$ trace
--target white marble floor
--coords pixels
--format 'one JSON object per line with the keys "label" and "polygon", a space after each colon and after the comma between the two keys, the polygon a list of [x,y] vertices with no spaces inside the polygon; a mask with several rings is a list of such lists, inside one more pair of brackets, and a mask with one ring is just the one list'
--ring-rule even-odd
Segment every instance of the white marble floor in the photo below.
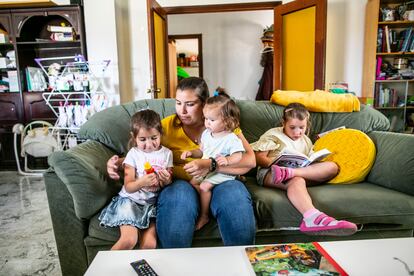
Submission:
{"label": "white marble floor", "polygon": [[8,172],[0,171],[0,275],[44,275],[59,276],[61,273],[53,231],[43,178],[35,177],[23,177],[18,175],[17,172]]}

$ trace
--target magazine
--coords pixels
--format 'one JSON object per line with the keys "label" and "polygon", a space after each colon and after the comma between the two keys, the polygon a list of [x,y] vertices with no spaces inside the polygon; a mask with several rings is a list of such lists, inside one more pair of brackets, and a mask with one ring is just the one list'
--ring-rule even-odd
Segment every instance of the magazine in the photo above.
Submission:
{"label": "magazine", "polygon": [[246,247],[245,250],[248,258],[256,275],[264,276],[293,275],[322,275],[326,276],[335,275],[348,275],[327,253],[316,241],[312,243],[297,243],[263,246]]}
{"label": "magazine", "polygon": [[282,167],[288,167],[292,168],[305,167],[313,163],[313,162],[320,161],[331,153],[327,148],[320,150],[312,153],[309,157],[301,153],[292,150],[284,149],[281,153],[274,161],[271,165],[275,164]]}

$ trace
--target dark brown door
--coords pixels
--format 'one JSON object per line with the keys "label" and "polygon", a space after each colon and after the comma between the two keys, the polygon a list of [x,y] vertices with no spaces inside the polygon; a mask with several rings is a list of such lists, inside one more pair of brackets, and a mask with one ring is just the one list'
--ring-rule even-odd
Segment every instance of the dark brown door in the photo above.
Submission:
{"label": "dark brown door", "polygon": [[275,8],[274,29],[274,85],[275,89],[289,90],[308,91],[316,89],[324,89],[325,83],[325,64],[327,5],[327,0],[296,0]]}

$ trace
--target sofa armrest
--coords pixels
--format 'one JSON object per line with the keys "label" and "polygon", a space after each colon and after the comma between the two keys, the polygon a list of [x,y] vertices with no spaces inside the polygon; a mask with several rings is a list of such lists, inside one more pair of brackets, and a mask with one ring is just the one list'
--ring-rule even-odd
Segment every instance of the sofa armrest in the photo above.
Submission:
{"label": "sofa armrest", "polygon": [[368,134],[375,144],[377,152],[375,162],[368,176],[367,180],[372,183],[395,190],[408,194],[414,195],[414,135],[386,132],[373,131]]}
{"label": "sofa armrest", "polygon": [[62,275],[82,275],[86,272],[88,265],[87,258],[87,254],[84,242],[85,235],[87,237],[88,222],[80,220],[76,217],[72,198],[66,186],[53,171],[51,171],[44,174],[44,177],[48,202],[58,253]]}
{"label": "sofa armrest", "polygon": [[66,151],[56,152],[49,156],[48,162],[57,175],[66,186],[72,197],[76,216],[81,219],[88,219],[98,212],[121,188],[121,184],[109,178],[106,171],[106,161],[115,153],[100,143],[95,141],[88,141]]}

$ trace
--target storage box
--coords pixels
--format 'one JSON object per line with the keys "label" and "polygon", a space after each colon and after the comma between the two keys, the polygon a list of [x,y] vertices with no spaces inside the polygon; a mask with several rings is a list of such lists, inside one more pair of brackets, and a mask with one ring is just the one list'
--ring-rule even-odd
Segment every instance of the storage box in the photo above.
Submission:
{"label": "storage box", "polygon": [[13,70],[7,72],[9,81],[9,92],[19,92],[19,88],[18,81],[17,71]]}
{"label": "storage box", "polygon": [[0,33],[0,44],[8,43],[10,42],[9,39],[8,35],[4,33]]}
{"label": "storage box", "polygon": [[9,61],[9,59],[5,57],[0,57],[0,68],[7,68],[7,65]]}

